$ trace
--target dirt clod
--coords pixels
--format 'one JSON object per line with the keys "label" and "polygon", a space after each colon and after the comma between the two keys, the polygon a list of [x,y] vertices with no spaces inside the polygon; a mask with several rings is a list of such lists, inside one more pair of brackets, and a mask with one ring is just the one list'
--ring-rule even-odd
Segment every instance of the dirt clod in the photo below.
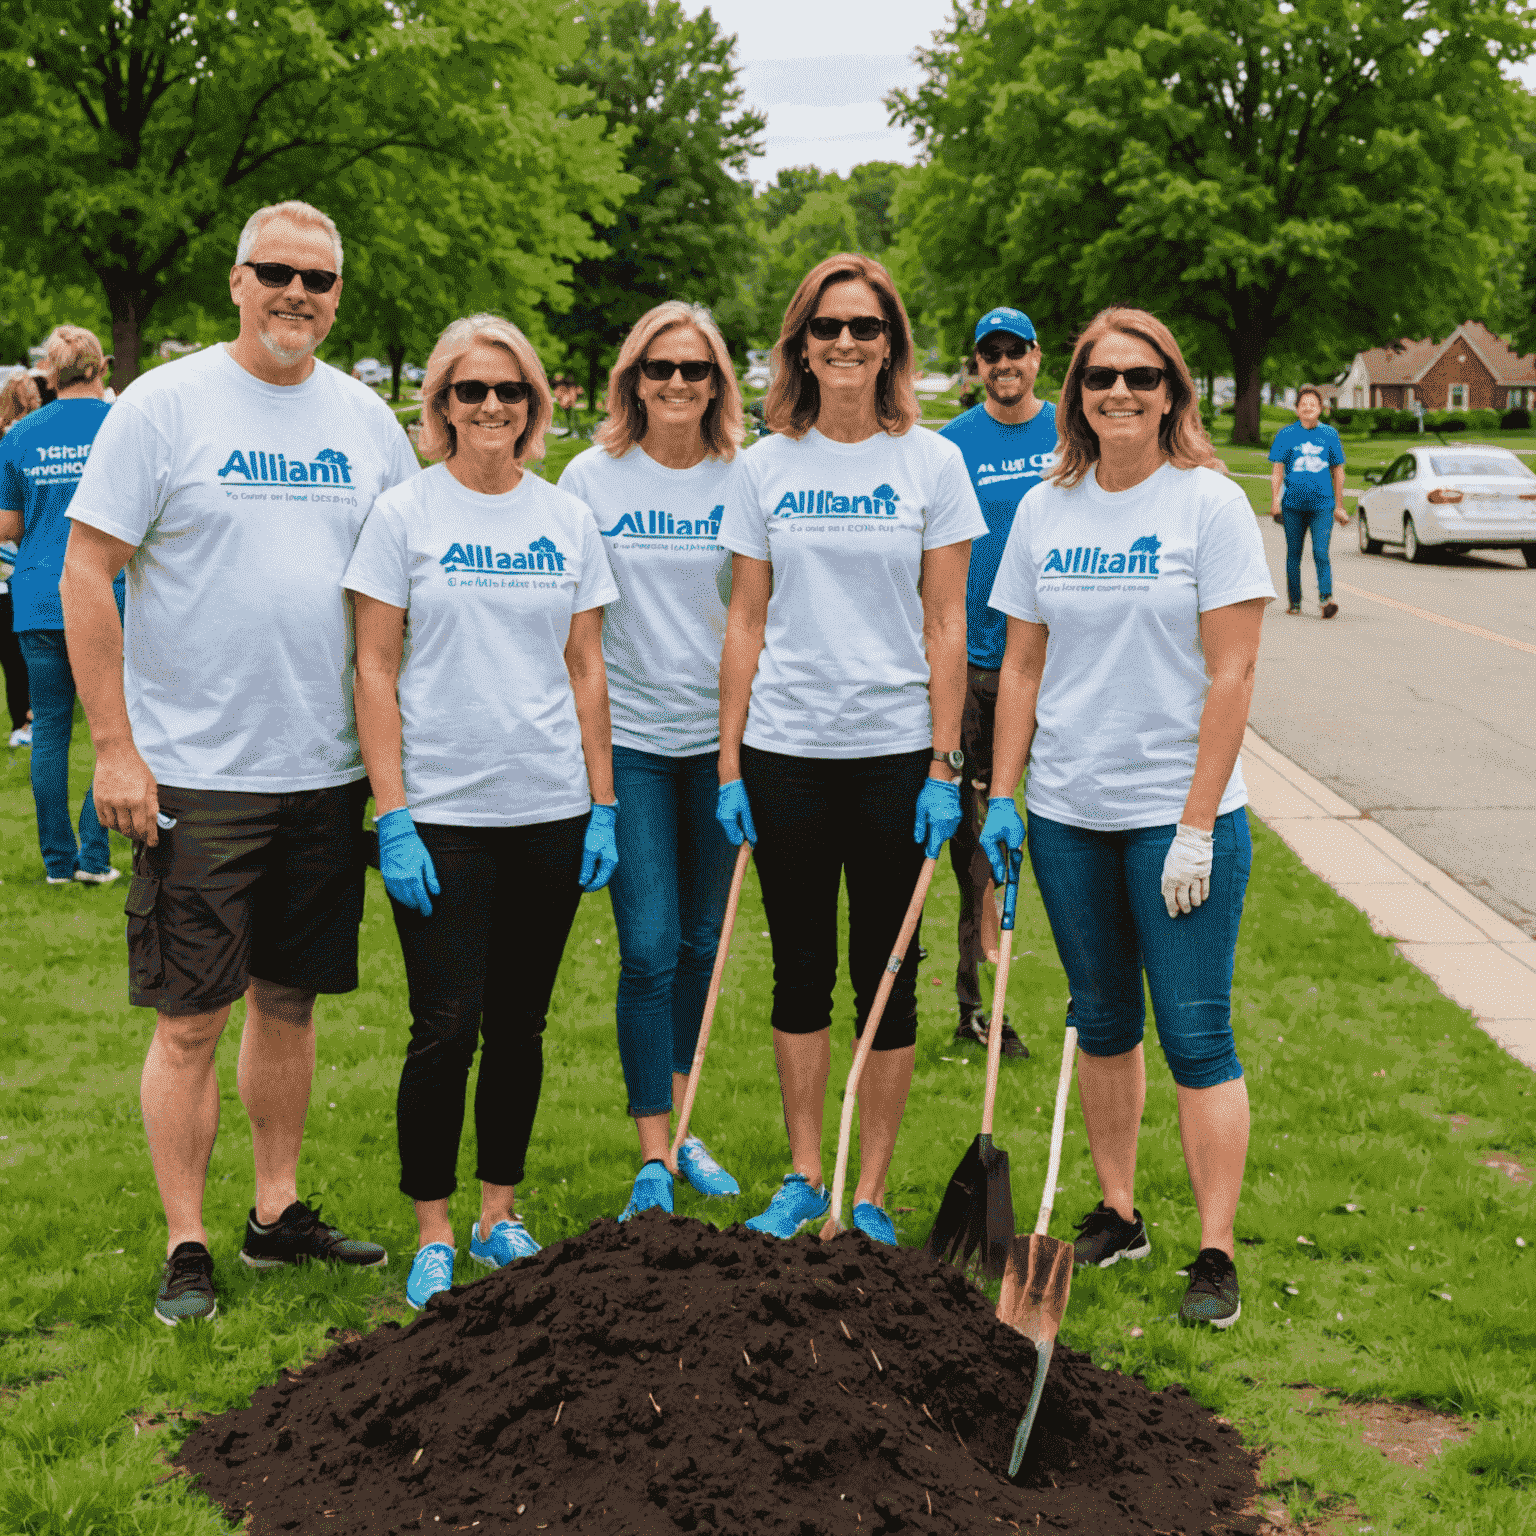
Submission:
{"label": "dirt clod", "polygon": [[983,1293],[921,1250],[883,1248],[856,1234],[791,1243],[651,1212],[622,1228],[607,1220],[527,1261],[436,1299],[409,1329],[387,1325],[258,1392],[250,1407],[203,1423],[177,1458],[211,1496],[261,1533],[338,1531],[368,1536],[471,1526],[485,1533],[542,1528],[623,1536],[668,1532],[977,1532],[1016,1529],[1227,1536],[1260,1528],[1242,1509],[1254,1490],[1255,1463],[1234,1432],[1175,1385],[1159,1393],[1058,1346],[1027,1458],[1015,1484],[1005,1474],[1015,1428],[1031,1393],[1034,1347],[997,1322]]}

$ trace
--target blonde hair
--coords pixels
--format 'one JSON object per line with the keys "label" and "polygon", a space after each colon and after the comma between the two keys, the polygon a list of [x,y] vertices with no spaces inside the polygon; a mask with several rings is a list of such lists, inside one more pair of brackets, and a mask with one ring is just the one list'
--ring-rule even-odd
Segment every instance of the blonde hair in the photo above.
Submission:
{"label": "blonde hair", "polygon": [[1083,377],[1096,342],[1111,333],[1135,337],[1154,349],[1162,360],[1171,403],[1159,426],[1159,449],[1178,470],[1205,466],[1226,473],[1212,446],[1200,415],[1194,384],[1173,334],[1163,322],[1146,310],[1113,306],[1099,312],[1079,337],[1060,395],[1057,411],[1058,457],[1051,480],[1067,488],[1077,485],[1101,456],[1098,436],[1089,425],[1082,404]]}
{"label": "blonde hair", "polygon": [[56,390],[65,388],[75,383],[96,381],[104,371],[105,361],[104,349],[94,333],[83,327],[62,323],[55,327],[45,340],[46,369]]}
{"label": "blonde hair", "polygon": [[840,253],[826,258],[805,276],[790,302],[772,356],[777,368],[765,402],[765,421],[771,430],[797,440],[815,425],[820,409],[819,385],[803,358],[807,328],[826,289],[836,283],[859,279],[874,290],[889,328],[890,358],[876,380],[876,409],[881,428],[895,437],[903,434],[920,420],[921,410],[915,391],[914,347],[907,315],[891,275],[881,263],[862,254]]}
{"label": "blonde hair", "polygon": [[674,329],[691,328],[703,338],[713,357],[716,390],[701,418],[700,431],[708,454],[729,462],[745,435],[744,416],[739,389],[726,343],[708,309],[699,305],[671,299],[653,308],[639,319],[626,337],[610,375],[606,405],[608,418],[594,435],[593,443],[617,459],[643,440],[648,427],[646,410],[638,389],[641,365],[652,342]]}
{"label": "blonde hair", "polygon": [[[6,430],[18,420],[39,408],[41,397],[34,378],[26,370],[17,370],[0,389],[0,431]],[[29,387],[34,403],[26,403],[25,392]]]}
{"label": "blonde hair", "polygon": [[298,200],[290,200],[261,208],[251,215],[242,230],[237,243],[236,266],[249,260],[262,228],[272,219],[283,219],[298,224],[319,227],[329,236],[333,249],[336,273],[340,275],[343,264],[342,242],[336,224],[327,214],[309,204]]}
{"label": "blonde hair", "polygon": [[445,327],[428,360],[421,388],[422,412],[418,449],[424,457],[434,460],[450,459],[456,451],[456,433],[444,409],[456,364],[480,340],[502,347],[512,355],[531,390],[527,421],[513,448],[517,464],[544,458],[544,436],[554,417],[550,388],[539,356],[524,333],[511,322],[495,314],[483,313],[456,320]]}

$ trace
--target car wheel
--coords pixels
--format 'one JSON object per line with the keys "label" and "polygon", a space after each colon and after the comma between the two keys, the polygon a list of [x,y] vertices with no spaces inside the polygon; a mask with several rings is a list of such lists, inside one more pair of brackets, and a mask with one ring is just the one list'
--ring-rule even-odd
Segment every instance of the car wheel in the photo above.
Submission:
{"label": "car wheel", "polygon": [[1412,516],[1405,516],[1403,534],[1404,551],[1407,562],[1418,564],[1428,563],[1430,559],[1430,550],[1420,542]]}
{"label": "car wheel", "polygon": [[1373,539],[1369,536],[1366,514],[1363,508],[1358,508],[1357,513],[1357,526],[1359,550],[1362,555],[1374,555],[1380,553],[1382,546],[1381,541]]}
{"label": "car wheel", "polygon": [[1521,551],[1525,562],[1528,568],[1536,568],[1536,544],[1526,544],[1521,547]]}

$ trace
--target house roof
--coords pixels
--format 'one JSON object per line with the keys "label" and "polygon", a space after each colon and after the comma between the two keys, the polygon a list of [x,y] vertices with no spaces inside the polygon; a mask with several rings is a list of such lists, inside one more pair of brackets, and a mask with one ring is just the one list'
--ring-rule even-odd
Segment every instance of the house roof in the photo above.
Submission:
{"label": "house roof", "polygon": [[1519,355],[1481,322],[1469,321],[1459,326],[1443,341],[1403,339],[1392,346],[1368,349],[1360,355],[1371,385],[1416,384],[1429,370],[1454,343],[1461,342],[1478,357],[1497,385],[1536,385],[1536,355]]}

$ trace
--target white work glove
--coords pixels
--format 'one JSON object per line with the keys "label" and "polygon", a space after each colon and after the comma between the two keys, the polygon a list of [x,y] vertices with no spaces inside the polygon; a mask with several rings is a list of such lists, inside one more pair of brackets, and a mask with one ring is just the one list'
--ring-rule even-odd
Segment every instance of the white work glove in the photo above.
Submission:
{"label": "white work glove", "polygon": [[1213,834],[1180,823],[1166,856],[1161,879],[1161,892],[1170,918],[1175,918],[1181,913],[1188,914],[1208,897],[1213,859]]}

